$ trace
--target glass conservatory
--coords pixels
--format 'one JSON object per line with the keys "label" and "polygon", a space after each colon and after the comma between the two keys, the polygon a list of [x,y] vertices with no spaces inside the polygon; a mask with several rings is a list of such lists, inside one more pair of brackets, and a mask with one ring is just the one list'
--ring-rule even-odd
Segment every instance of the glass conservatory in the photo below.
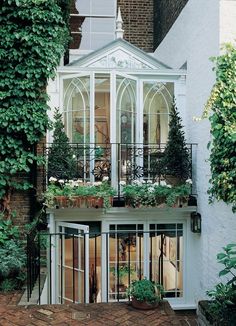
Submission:
{"label": "glass conservatory", "polygon": [[[80,148],[80,158],[83,150],[83,163],[80,177],[88,181],[95,181],[104,166],[109,170],[109,176],[113,186],[117,185],[118,181],[124,179],[128,168],[150,164],[155,153],[162,151],[168,137],[169,114],[174,98],[180,111],[184,112],[185,100],[185,70],[176,71],[171,69],[137,48],[122,39],[117,39],[103,48],[76,60],[67,66],[59,68],[60,76],[60,101],[59,105],[63,114],[65,129],[71,143]],[[146,174],[146,178],[151,177]]]}

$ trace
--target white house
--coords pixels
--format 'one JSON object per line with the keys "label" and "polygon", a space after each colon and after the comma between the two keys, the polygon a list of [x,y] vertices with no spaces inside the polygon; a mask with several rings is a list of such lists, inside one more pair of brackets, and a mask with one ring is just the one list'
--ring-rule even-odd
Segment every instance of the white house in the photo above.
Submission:
{"label": "white house", "polygon": [[[55,303],[64,302],[93,302],[123,300],[126,286],[136,277],[146,277],[162,283],[166,291],[166,297],[175,309],[187,309],[196,308],[198,300],[205,296],[205,291],[217,281],[216,253],[227,243],[235,241],[236,221],[229,207],[222,203],[208,204],[207,188],[210,174],[207,145],[209,138],[209,121],[195,122],[193,117],[201,115],[214,81],[214,74],[208,57],[220,54],[220,43],[235,38],[236,5],[235,1],[221,0],[189,0],[170,30],[154,53],[146,53],[123,39],[122,16],[118,10],[116,1],[102,1],[91,6],[89,1],[78,0],[77,5],[80,14],[86,16],[82,31],[82,40],[80,49],[70,51],[70,64],[58,67],[56,80],[49,82],[50,107],[59,107],[63,115],[66,132],[71,143],[83,145],[82,150],[90,146],[91,151],[85,161],[81,163],[81,176],[84,180],[92,182],[96,180],[95,169],[107,167],[112,186],[120,191],[118,182],[127,180],[127,170],[131,162],[133,167],[130,171],[134,179],[150,179],[150,169],[141,175],[135,174],[136,166],[144,170],[152,160],[154,154],[162,153],[168,137],[169,114],[174,97],[182,118],[188,143],[197,145],[191,147],[193,170],[193,192],[197,197],[197,202],[190,206],[174,208],[140,208],[112,207],[108,209],[83,209],[69,208],[48,210],[51,247],[50,258],[51,263],[48,278],[47,302]],[[202,232],[196,234],[191,231],[191,212],[200,212],[202,219]],[[95,154],[98,147],[102,149],[102,154],[98,160]],[[52,143],[52,134],[48,133],[47,142]],[[122,276],[118,270],[129,272]],[[132,153],[127,156],[127,148]]]}

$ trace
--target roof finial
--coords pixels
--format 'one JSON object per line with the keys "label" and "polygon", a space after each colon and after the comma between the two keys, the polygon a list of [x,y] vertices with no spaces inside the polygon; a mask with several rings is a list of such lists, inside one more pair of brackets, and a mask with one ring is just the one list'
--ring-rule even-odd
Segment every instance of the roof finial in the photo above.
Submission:
{"label": "roof finial", "polygon": [[116,21],[116,28],[115,32],[117,40],[119,38],[123,38],[124,30],[122,28],[123,21],[121,15],[120,6],[118,9],[118,13]]}

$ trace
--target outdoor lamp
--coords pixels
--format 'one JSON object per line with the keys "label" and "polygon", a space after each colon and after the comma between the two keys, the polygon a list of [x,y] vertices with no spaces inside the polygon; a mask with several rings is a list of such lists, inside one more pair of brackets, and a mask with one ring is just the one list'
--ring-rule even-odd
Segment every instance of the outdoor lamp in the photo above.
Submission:
{"label": "outdoor lamp", "polygon": [[191,215],[191,231],[194,233],[201,233],[201,214],[200,214],[196,212],[192,212]]}

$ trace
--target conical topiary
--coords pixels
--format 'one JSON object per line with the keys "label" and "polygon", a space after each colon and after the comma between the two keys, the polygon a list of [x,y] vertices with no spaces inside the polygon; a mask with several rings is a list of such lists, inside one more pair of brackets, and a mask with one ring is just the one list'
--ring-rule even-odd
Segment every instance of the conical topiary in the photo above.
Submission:
{"label": "conical topiary", "polygon": [[189,150],[187,146],[183,129],[182,123],[182,119],[181,119],[177,110],[175,102],[174,103],[170,114],[169,131],[168,140],[166,146],[163,159],[163,163],[164,171],[165,175],[168,175],[180,179],[178,180],[183,182],[190,177],[191,173],[191,162]]}
{"label": "conical topiary", "polygon": [[54,129],[53,136],[53,142],[49,150],[48,157],[48,178],[53,177],[60,179],[71,179],[77,177],[77,166],[76,159],[74,156],[74,152],[69,143],[69,140],[64,130],[64,126],[62,120],[62,115],[57,108],[54,115],[54,121],[53,125]]}

